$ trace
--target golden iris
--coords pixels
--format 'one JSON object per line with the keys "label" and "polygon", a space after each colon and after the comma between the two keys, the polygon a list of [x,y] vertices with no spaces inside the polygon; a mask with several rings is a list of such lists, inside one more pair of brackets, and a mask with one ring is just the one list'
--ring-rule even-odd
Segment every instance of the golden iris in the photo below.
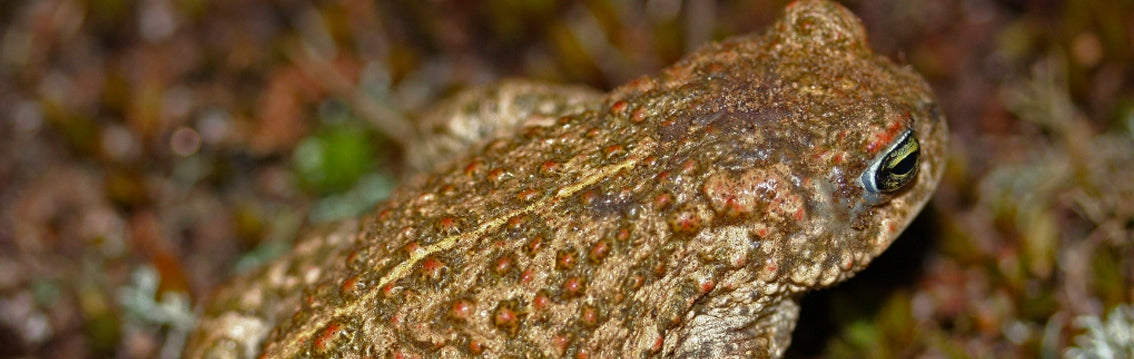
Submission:
{"label": "golden iris", "polygon": [[887,193],[897,191],[913,180],[917,174],[920,150],[918,142],[912,130],[906,130],[884,153],[877,157],[863,175],[862,181],[866,189],[875,192]]}

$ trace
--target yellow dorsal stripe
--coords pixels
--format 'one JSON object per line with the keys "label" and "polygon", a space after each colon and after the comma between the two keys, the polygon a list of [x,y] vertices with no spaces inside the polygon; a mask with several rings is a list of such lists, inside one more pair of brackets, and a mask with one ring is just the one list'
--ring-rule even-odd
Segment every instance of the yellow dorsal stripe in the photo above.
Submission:
{"label": "yellow dorsal stripe", "polygon": [[[436,243],[422,248],[410,254],[409,258],[396,266],[378,281],[377,285],[357,299],[335,308],[329,313],[319,318],[314,318],[300,329],[290,333],[289,338],[313,338],[313,334],[322,328],[333,318],[337,318],[358,313],[365,304],[370,302],[381,293],[381,288],[387,284],[402,278],[420,261],[425,257],[431,254],[450,249],[460,241],[479,237],[505,223],[508,219],[518,215],[530,212],[545,205],[552,200],[569,196],[611,175],[636,164],[637,158],[631,154],[625,161],[603,167],[573,184],[562,188],[553,196],[533,203],[518,210],[513,211],[483,223],[474,231],[455,235],[444,238]],[[283,357],[290,357],[296,354],[305,343],[301,342],[291,342],[284,345],[280,354]]]}

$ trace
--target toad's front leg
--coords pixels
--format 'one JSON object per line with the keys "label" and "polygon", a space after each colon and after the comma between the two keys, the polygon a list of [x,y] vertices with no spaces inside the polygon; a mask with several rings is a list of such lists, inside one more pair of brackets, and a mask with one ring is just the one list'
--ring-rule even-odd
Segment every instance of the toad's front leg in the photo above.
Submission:
{"label": "toad's front leg", "polygon": [[793,299],[783,298],[776,301],[756,299],[753,303],[712,308],[692,315],[692,319],[674,335],[674,347],[672,351],[667,350],[675,358],[780,358],[789,346],[792,332],[799,314],[799,306]]}

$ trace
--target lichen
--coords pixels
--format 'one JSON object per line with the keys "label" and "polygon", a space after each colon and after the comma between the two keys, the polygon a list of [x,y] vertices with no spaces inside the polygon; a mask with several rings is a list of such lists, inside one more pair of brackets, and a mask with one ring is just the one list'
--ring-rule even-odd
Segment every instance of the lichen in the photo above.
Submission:
{"label": "lichen", "polygon": [[1086,331],[1074,338],[1074,345],[1068,347],[1063,356],[1068,359],[1089,358],[1134,358],[1134,305],[1119,305],[1112,310],[1104,321],[1098,316],[1088,315],[1077,317],[1074,322],[1075,326]]}

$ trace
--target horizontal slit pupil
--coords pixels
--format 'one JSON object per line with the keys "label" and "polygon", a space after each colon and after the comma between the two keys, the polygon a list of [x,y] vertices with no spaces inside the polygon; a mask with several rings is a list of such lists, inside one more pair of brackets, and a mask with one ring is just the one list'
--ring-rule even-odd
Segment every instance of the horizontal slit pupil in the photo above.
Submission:
{"label": "horizontal slit pupil", "polygon": [[906,156],[899,161],[896,165],[891,168],[892,172],[896,175],[904,175],[910,173],[914,168],[917,162],[919,151],[914,151],[914,152]]}

